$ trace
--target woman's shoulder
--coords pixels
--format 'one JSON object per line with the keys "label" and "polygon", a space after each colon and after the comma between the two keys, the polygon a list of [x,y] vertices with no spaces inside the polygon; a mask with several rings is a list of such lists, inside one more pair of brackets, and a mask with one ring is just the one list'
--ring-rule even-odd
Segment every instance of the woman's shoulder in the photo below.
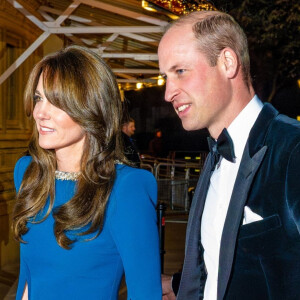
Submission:
{"label": "woman's shoulder", "polygon": [[17,162],[14,169],[14,178],[16,189],[18,190],[20,185],[23,178],[23,176],[27,168],[32,160],[32,157],[30,156],[22,156]]}
{"label": "woman's shoulder", "polygon": [[15,170],[22,171],[22,170],[25,171],[29,165],[32,160],[32,157],[30,156],[24,156],[19,159],[18,160],[15,166]]}
{"label": "woman's shoulder", "polygon": [[135,211],[139,212],[140,217],[150,214],[155,213],[155,209],[157,202],[157,184],[155,178],[152,173],[146,170],[123,165],[116,166],[117,172],[112,192],[111,193],[107,211],[107,216],[112,217],[110,221],[118,223],[122,218],[126,218]]}
{"label": "woman's shoulder", "polygon": [[140,197],[138,196],[143,195],[155,202],[157,197],[157,185],[156,180],[152,173],[146,170],[132,167],[125,165],[117,165],[117,174],[113,190],[118,194],[127,195],[127,196],[131,195],[133,200],[135,196]]}
{"label": "woman's shoulder", "polygon": [[118,181],[122,180],[121,181],[131,178],[129,179],[134,179],[140,181],[145,181],[143,180],[150,181],[155,181],[155,179],[152,173],[149,171],[143,169],[137,168],[122,164],[118,164],[116,168],[117,172],[117,179]]}

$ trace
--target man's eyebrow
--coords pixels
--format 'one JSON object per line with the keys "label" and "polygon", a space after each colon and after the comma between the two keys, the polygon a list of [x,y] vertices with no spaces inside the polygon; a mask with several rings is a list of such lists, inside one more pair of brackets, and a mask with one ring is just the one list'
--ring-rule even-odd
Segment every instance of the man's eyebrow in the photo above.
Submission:
{"label": "man's eyebrow", "polygon": [[[172,72],[178,68],[178,64],[176,64],[172,66],[166,71],[171,72]],[[163,76],[166,76],[165,72],[161,72],[159,73]]]}
{"label": "man's eyebrow", "polygon": [[173,71],[177,69],[178,68],[178,64],[175,64],[177,65],[172,65],[174,66],[170,67],[169,71]]}

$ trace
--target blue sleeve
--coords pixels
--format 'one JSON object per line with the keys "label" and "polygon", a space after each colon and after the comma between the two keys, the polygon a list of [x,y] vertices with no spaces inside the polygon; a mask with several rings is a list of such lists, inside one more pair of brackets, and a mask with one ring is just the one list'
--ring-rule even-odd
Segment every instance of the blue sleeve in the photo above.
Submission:
{"label": "blue sleeve", "polygon": [[135,300],[150,300],[162,300],[160,265],[159,243],[156,211],[157,193],[157,186],[156,181],[152,174],[144,170],[136,169],[132,170],[128,173],[123,175],[117,185],[113,196],[114,206],[110,224],[110,229],[116,244],[122,260],[125,272],[128,299]]}
{"label": "blue sleeve", "polygon": [[[25,156],[21,158],[17,161],[17,162],[14,169],[14,182],[16,190],[18,193],[25,172],[32,159],[30,156]],[[20,258],[20,270],[19,275],[18,288],[16,298],[16,300],[22,299],[23,292],[25,287],[25,285],[28,279],[28,271],[26,263],[23,260],[22,251],[21,249]]]}
{"label": "blue sleeve", "polygon": [[17,162],[14,169],[14,181],[16,192],[18,192],[25,172],[30,163],[32,159],[30,156],[22,156]]}

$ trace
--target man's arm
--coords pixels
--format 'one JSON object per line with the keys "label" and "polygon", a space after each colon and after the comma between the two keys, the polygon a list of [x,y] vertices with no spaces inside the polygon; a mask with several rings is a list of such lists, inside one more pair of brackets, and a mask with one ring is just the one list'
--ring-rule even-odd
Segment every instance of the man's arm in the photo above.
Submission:
{"label": "man's arm", "polygon": [[291,215],[298,229],[300,235],[300,190],[299,179],[300,157],[300,141],[295,147],[291,153],[287,169],[286,183],[287,187],[286,186],[287,196],[287,201],[290,209]]}

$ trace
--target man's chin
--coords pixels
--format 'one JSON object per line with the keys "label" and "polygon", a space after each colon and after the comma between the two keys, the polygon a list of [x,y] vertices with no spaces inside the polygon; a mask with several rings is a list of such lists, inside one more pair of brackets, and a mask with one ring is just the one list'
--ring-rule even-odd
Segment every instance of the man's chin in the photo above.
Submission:
{"label": "man's chin", "polygon": [[192,124],[188,122],[184,122],[182,119],[182,125],[184,130],[189,131],[194,131],[202,129],[202,127],[200,126],[195,125],[197,124]]}

